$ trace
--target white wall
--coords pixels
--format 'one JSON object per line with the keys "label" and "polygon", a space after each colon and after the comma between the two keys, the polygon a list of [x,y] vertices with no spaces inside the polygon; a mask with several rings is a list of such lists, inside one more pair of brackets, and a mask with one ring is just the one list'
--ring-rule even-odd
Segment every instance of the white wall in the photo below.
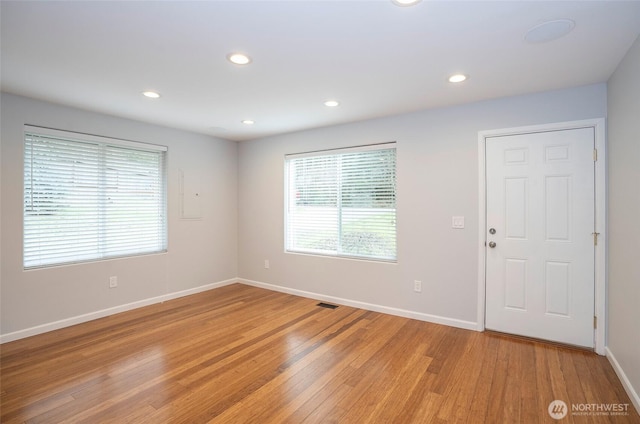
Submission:
{"label": "white wall", "polygon": [[[70,108],[3,93],[1,97],[1,235],[1,256],[0,290],[1,296],[0,331],[2,335],[69,318],[231,279],[237,276],[237,143],[196,134]],[[30,124],[168,146],[168,253],[26,271],[22,268],[22,180],[23,124]],[[198,221],[180,220],[179,180],[178,168],[200,176],[202,185],[203,219]],[[108,289],[109,276],[119,276],[119,288]]]}
{"label": "white wall", "polygon": [[608,308],[608,348],[617,363],[626,376],[622,378],[624,383],[629,385],[635,398],[636,408],[640,411],[640,321],[640,190],[640,97],[640,37],[635,42],[608,82],[608,134],[609,184],[608,235],[609,243]]}
{"label": "white wall", "polygon": [[[478,131],[563,121],[602,118],[606,113],[606,85],[599,84],[577,88],[487,101],[444,109],[430,110],[375,120],[307,131],[240,143],[239,150],[239,274],[244,279],[276,285],[285,290],[298,290],[412,312],[425,319],[444,318],[443,322],[475,329],[477,304],[478,212]],[[398,189],[397,211],[398,233],[398,263],[392,264],[283,253],[284,154],[396,140],[397,145]],[[458,231],[451,228],[452,215],[465,215],[467,228]],[[422,280],[423,293],[413,292],[413,280]],[[264,269],[264,259],[270,260],[270,269]]]}

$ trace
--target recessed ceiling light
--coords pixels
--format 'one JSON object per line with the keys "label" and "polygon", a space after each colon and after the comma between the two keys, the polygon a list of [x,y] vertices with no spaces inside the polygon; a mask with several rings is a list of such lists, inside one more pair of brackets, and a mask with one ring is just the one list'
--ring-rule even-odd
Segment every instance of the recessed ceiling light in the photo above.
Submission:
{"label": "recessed ceiling light", "polygon": [[462,74],[454,74],[448,78],[448,81],[452,83],[459,83],[464,81],[468,78],[466,75]]}
{"label": "recessed ceiling light", "polygon": [[241,122],[246,125],[251,125],[255,124],[255,121],[247,119],[243,120]]}
{"label": "recessed ceiling light", "polygon": [[537,25],[528,30],[524,37],[525,41],[532,43],[542,43],[552,41],[560,38],[566,35],[573,30],[575,26],[575,21],[568,19],[560,19],[558,20],[548,21]]}
{"label": "recessed ceiling light", "polygon": [[416,4],[422,0],[392,0],[393,3],[399,6],[411,6]]}
{"label": "recessed ceiling light", "polygon": [[150,98],[156,99],[160,97],[161,97],[159,93],[152,91],[144,91],[142,94],[147,97]]}
{"label": "recessed ceiling light", "polygon": [[324,102],[324,105],[328,107],[337,107],[339,104],[339,102],[335,100],[328,100]]}
{"label": "recessed ceiling light", "polygon": [[245,65],[250,63],[252,59],[248,56],[244,54],[240,53],[231,53],[227,55],[227,59],[231,62],[238,65]]}

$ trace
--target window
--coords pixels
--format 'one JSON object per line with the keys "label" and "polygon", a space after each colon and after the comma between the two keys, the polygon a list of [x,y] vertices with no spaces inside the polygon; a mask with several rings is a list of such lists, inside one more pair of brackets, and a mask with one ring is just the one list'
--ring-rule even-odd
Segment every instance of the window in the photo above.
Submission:
{"label": "window", "polygon": [[25,269],[93,260],[166,251],[167,237],[165,181],[165,162],[166,148],[157,146],[47,129],[25,126],[24,163],[24,228],[23,259]]}
{"label": "window", "polygon": [[347,257],[396,261],[396,155],[395,142],[386,144],[305,154],[290,155],[286,156],[286,231],[285,242],[287,251]]}

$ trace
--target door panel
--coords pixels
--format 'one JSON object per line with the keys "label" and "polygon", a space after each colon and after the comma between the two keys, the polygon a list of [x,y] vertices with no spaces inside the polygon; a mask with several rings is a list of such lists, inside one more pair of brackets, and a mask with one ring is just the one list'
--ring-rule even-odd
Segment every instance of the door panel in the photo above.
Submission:
{"label": "door panel", "polygon": [[[492,137],[486,139],[487,226],[486,241],[495,243],[495,247],[487,247],[486,262],[486,328],[505,332],[589,347],[593,347],[594,285],[594,246],[593,242],[595,197],[593,152],[594,146],[594,133],[592,127],[539,133]],[[491,234],[489,229],[495,229],[495,234]]]}
{"label": "door panel", "polygon": [[510,239],[519,239],[523,240],[527,239],[528,220],[527,214],[528,210],[528,178],[505,178],[505,225],[506,237]]}

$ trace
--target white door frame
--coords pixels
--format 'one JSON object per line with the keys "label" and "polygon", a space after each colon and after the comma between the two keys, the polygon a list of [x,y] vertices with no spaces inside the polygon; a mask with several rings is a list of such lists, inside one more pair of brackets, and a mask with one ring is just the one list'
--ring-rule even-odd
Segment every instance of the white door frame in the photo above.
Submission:
{"label": "white door frame", "polygon": [[595,249],[595,300],[594,311],[597,321],[594,338],[595,352],[601,355],[605,355],[606,332],[607,319],[606,308],[606,265],[607,239],[606,216],[606,159],[605,118],[564,122],[522,127],[483,131],[478,132],[479,172],[479,230],[478,291],[478,300],[477,331],[485,331],[486,276],[486,141],[488,137],[584,128],[593,128],[595,136],[595,146],[598,155],[595,164],[595,213],[596,231],[600,233],[598,237],[598,243]]}

